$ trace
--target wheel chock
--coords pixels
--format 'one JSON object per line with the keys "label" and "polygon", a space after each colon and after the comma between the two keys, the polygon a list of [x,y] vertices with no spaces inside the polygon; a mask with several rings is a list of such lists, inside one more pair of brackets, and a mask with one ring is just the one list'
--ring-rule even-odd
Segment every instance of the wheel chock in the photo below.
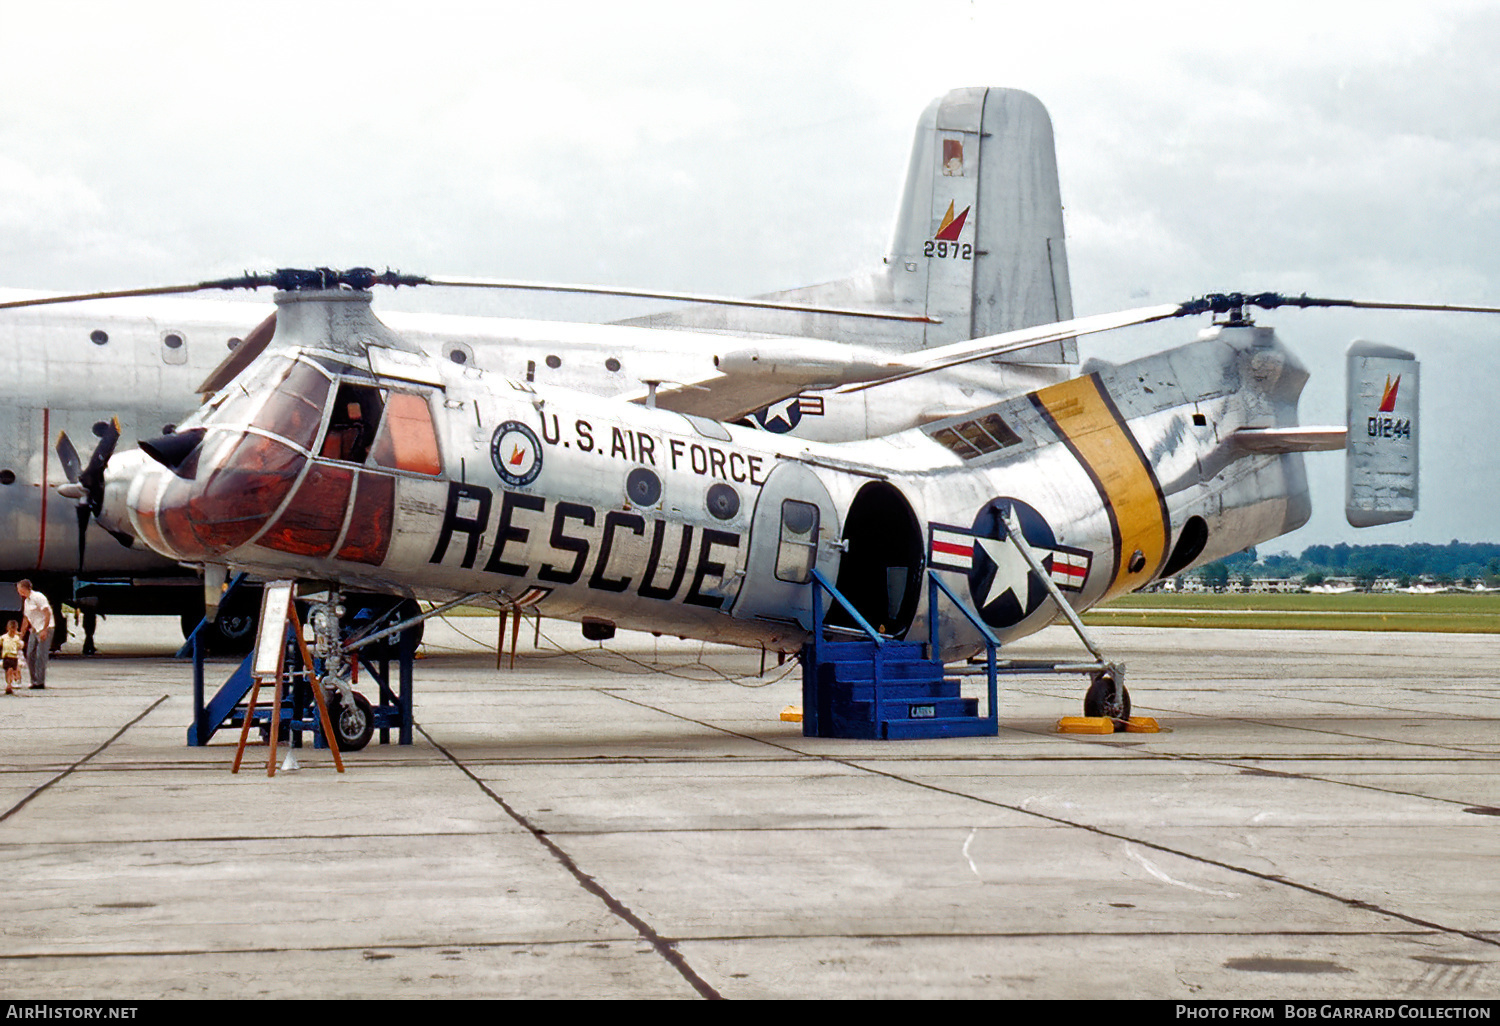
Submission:
{"label": "wheel chock", "polygon": [[797,723],[801,723],[803,719],[802,707],[794,705],[789,705],[780,712],[780,720],[784,722]]}
{"label": "wheel chock", "polygon": [[1132,717],[1126,722],[1125,731],[1133,733],[1159,733],[1162,729],[1153,717]]}
{"label": "wheel chock", "polygon": [[1066,716],[1058,720],[1056,731],[1060,733],[1091,734],[1110,734],[1114,732],[1114,721],[1108,717]]}

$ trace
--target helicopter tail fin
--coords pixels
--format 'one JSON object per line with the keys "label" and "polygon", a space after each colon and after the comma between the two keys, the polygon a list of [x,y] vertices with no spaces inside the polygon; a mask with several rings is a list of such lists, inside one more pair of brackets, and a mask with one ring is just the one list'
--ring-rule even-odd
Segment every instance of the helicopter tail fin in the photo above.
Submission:
{"label": "helicopter tail fin", "polygon": [[[1041,102],[1026,92],[1001,88],[957,89],[931,102],[919,121],[893,236],[882,268],[853,278],[776,293],[764,298],[811,304],[923,312],[941,324],[878,323],[828,314],[698,307],[632,319],[632,324],[767,332],[863,344],[901,354],[1073,317],[1055,151],[1050,118]],[[1006,354],[1000,360],[1028,363],[1074,363],[1078,359],[1072,338]]]}
{"label": "helicopter tail fin", "polygon": [[1351,526],[1366,527],[1410,520],[1418,507],[1418,436],[1419,365],[1413,354],[1390,346],[1356,340],[1347,351],[1347,390],[1346,517]]}

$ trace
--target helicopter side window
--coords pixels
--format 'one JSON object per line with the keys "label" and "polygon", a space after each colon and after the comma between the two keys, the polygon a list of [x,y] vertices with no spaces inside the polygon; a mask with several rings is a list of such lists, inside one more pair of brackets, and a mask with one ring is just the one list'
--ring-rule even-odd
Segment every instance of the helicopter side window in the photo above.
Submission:
{"label": "helicopter side window", "polygon": [[429,475],[441,474],[442,469],[434,425],[427,396],[415,393],[392,391],[387,394],[384,425],[372,451],[374,462],[383,467]]}
{"label": "helicopter side window", "polygon": [[352,463],[363,463],[368,455],[381,419],[383,404],[378,389],[372,386],[345,382],[340,383],[329,419],[328,427],[319,454],[325,458]]}

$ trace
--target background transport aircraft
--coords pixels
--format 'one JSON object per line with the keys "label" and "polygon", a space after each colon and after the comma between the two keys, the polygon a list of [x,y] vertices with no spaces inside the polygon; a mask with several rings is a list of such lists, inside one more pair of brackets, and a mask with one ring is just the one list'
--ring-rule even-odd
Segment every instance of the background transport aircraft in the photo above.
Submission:
{"label": "background transport aircraft", "polygon": [[[464,371],[577,390],[814,439],[839,440],[882,435],[1066,378],[1077,355],[1070,335],[1045,339],[902,384],[899,400],[879,390],[837,393],[828,387],[875,377],[895,358],[1072,317],[1061,207],[1050,121],[1037,99],[1015,89],[958,89],[931,103],[919,122],[892,242],[882,266],[857,278],[763,297],[766,307],[707,303],[614,325],[393,313],[382,318],[423,351]],[[106,437],[148,438],[172,429],[260,353],[275,326],[265,304],[154,296],[2,309],[40,295],[0,290],[0,360],[13,369],[0,425],[0,578],[30,577],[52,599],[103,614],[176,613],[187,627],[202,615],[202,590],[194,573],[140,546],[126,548],[83,516],[76,500],[57,492],[78,478]],[[216,645],[247,644],[257,600],[249,593],[215,622]]]}

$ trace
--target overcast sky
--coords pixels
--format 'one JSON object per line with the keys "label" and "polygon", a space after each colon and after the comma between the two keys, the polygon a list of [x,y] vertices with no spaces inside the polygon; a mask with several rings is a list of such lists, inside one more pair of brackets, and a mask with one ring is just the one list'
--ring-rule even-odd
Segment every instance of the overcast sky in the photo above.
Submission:
{"label": "overcast sky", "polygon": [[[360,3],[0,3],[0,285],[60,289],[171,283],[278,266],[369,264],[428,274],[518,277],[747,294],[835,279],[878,262],[888,239],[917,116],[931,99],[956,86],[997,85],[1032,91],[1049,108],[1055,128],[1076,312],[1088,314],[1239,288],[1369,299],[1500,304],[1500,4],[1488,3],[1047,4],[973,3]],[[1332,541],[1500,541],[1500,465],[1493,414],[1500,377],[1500,317],[1285,311],[1263,316],[1315,372],[1302,401],[1304,424],[1343,421],[1342,350],[1357,336],[1414,349],[1423,362],[1423,509],[1412,523],[1356,533],[1343,522],[1341,457],[1313,454],[1314,520],[1266,552]],[[603,320],[619,312],[592,300],[407,296],[386,305]],[[1190,339],[1195,327],[1175,322],[1096,341],[1086,351],[1121,358]]]}

